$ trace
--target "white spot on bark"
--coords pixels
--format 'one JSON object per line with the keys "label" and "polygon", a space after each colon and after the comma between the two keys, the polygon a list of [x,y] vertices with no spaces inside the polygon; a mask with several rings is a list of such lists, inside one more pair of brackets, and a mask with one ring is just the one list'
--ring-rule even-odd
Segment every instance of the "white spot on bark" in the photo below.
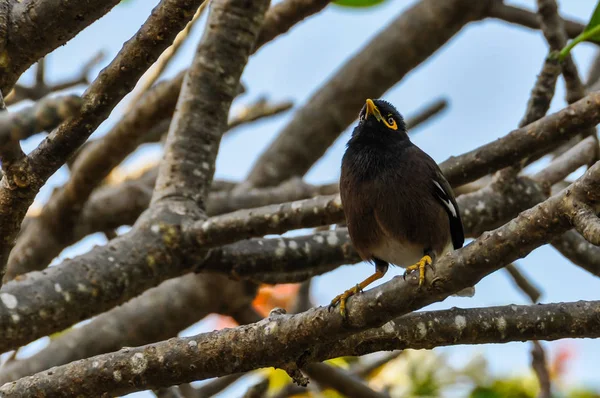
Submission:
{"label": "white spot on bark", "polygon": [[112,263],[113,262],[115,261],[115,258],[111,256],[109,256],[108,259],[108,261]]}
{"label": "white spot on bark", "polygon": [[293,201],[291,205],[291,209],[294,211],[299,210],[301,209],[303,205],[302,206],[303,201]]}
{"label": "white spot on bark", "polygon": [[134,354],[130,360],[131,367],[131,371],[135,374],[139,374],[143,373],[146,369],[148,364],[148,362],[144,355],[144,354],[138,352]]}
{"label": "white spot on bark", "polygon": [[395,323],[392,321],[390,321],[382,326],[382,330],[386,333],[390,334],[394,334],[395,330]]}
{"label": "white spot on bark", "polygon": [[286,249],[286,245],[284,240],[282,239],[280,239],[278,243],[278,246],[275,251],[275,255],[278,257],[281,257],[285,255]]}
{"label": "white spot on bark", "polygon": [[192,172],[194,176],[199,177],[203,177],[204,175],[204,174],[201,170],[197,169],[194,169]]}
{"label": "white spot on bark", "polygon": [[332,203],[337,206],[340,207],[342,206],[341,197],[340,195],[337,195],[333,201]]}
{"label": "white spot on bark", "polygon": [[290,241],[289,244],[289,248],[293,250],[297,250],[298,249],[298,245],[297,242],[293,241]]}
{"label": "white spot on bark", "polygon": [[272,221],[275,223],[278,223],[279,221],[279,216],[276,214],[275,213],[272,217]]}
{"label": "white spot on bark", "polygon": [[479,200],[475,208],[476,210],[480,212],[484,210],[486,207],[485,202],[481,200]]}
{"label": "white spot on bark", "polygon": [[339,240],[335,232],[333,232],[329,234],[327,238],[327,243],[332,247],[337,245],[339,241]]}
{"label": "white spot on bark", "polygon": [[503,318],[505,317],[500,317],[496,319],[496,324],[497,328],[500,333],[502,338],[504,339],[506,334],[506,330],[507,324],[505,319]]}
{"label": "white spot on bark", "polygon": [[196,341],[192,340],[188,342],[188,346],[191,348],[197,347],[197,345],[198,345]]}
{"label": "white spot on bark", "polygon": [[160,231],[160,226],[157,224],[152,224],[150,228],[151,232],[156,233],[154,234],[158,234]]}
{"label": "white spot on bark", "polygon": [[59,283],[55,283],[54,286],[55,291],[58,293],[62,292],[62,288],[60,284]]}
{"label": "white spot on bark", "polygon": [[82,292],[86,292],[88,290],[86,286],[80,283],[78,283],[77,286],[78,291]]}
{"label": "white spot on bark", "polygon": [[421,322],[420,321],[417,325],[417,329],[419,336],[419,338],[423,339],[424,338],[427,336],[427,329],[425,323]]}
{"label": "white spot on bark", "polygon": [[99,361],[95,361],[92,363],[92,367],[94,368],[98,368],[100,364]]}
{"label": "white spot on bark", "polygon": [[122,375],[120,370],[115,370],[113,373],[113,377],[115,381],[120,382],[122,379]]}
{"label": "white spot on bark", "polygon": [[0,293],[0,299],[5,306],[9,309],[13,309],[17,307],[18,303],[17,299],[14,295],[6,293],[2,293],[1,295]]}
{"label": "white spot on bark", "polygon": [[12,314],[11,317],[14,323],[18,323],[20,320],[20,316],[17,314]]}
{"label": "white spot on bark", "polygon": [[210,166],[207,162],[203,162],[202,164],[202,168],[206,170],[209,170]]}
{"label": "white spot on bark", "polygon": [[317,243],[321,244],[324,243],[324,238],[322,236],[318,235],[317,235],[313,238]]}
{"label": "white spot on bark", "polygon": [[269,335],[277,330],[278,326],[276,321],[270,321],[265,327],[265,335]]}
{"label": "white spot on bark", "polygon": [[264,242],[259,240],[258,243],[261,247],[262,246],[264,245]]}
{"label": "white spot on bark", "polygon": [[457,315],[455,318],[455,325],[458,330],[462,332],[462,331],[467,325],[466,319],[465,317],[461,315]]}

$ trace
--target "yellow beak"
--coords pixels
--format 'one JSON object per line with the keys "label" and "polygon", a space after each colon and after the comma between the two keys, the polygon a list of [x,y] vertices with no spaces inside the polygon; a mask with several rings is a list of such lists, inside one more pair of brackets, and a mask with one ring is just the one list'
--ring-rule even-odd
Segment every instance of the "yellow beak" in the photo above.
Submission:
{"label": "yellow beak", "polygon": [[366,112],[365,119],[366,119],[371,115],[373,115],[376,119],[376,120],[380,121],[383,119],[379,110],[371,99],[367,99],[366,102]]}

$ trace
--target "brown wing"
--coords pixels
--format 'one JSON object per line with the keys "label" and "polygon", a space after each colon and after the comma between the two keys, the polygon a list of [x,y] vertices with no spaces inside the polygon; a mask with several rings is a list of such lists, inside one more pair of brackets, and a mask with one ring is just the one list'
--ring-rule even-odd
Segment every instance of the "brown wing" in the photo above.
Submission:
{"label": "brown wing", "polygon": [[[443,251],[450,239],[450,223],[445,209],[434,194],[435,185],[432,179],[436,173],[435,163],[423,162],[420,149],[413,147],[404,152],[402,157],[403,167],[388,167],[385,172],[380,175],[373,189],[378,198],[378,204],[374,209],[374,213],[379,229],[389,236],[401,242],[405,242],[423,247],[423,250],[433,250],[439,253]],[[411,173],[405,173],[404,170],[411,170]]]}

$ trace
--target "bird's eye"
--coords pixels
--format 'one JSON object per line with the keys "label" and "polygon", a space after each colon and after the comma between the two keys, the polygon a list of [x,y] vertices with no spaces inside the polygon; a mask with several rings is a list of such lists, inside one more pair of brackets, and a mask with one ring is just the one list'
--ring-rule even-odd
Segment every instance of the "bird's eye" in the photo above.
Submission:
{"label": "bird's eye", "polygon": [[363,121],[364,119],[364,115],[365,114],[361,113],[359,115],[359,121]]}
{"label": "bird's eye", "polygon": [[389,117],[388,120],[388,124],[392,126],[395,124],[395,120],[391,117]]}

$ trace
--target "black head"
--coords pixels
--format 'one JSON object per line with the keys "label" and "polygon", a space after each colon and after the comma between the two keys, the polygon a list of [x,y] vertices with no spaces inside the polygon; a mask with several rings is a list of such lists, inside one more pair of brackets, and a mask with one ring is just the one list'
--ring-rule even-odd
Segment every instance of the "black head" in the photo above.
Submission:
{"label": "black head", "polygon": [[353,135],[364,133],[375,136],[386,137],[392,137],[398,139],[408,138],[406,131],[406,126],[402,116],[392,104],[380,99],[371,100],[367,99],[365,104],[359,114],[359,123],[355,130]]}

